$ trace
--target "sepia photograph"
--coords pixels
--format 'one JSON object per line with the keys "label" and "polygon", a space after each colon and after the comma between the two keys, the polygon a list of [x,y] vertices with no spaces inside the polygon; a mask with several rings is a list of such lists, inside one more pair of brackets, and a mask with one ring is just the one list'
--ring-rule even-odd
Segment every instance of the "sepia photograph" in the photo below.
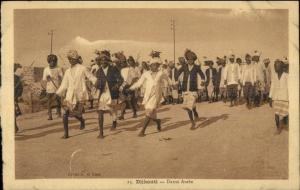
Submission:
{"label": "sepia photograph", "polygon": [[[21,2],[5,3],[1,14],[7,14],[6,18],[1,20],[4,47],[1,48],[1,99],[1,127],[3,139],[3,164],[7,189],[58,189],[253,189],[280,189],[295,190],[299,188],[299,19],[298,2],[190,2],[186,3],[180,2],[137,2],[86,2],[24,2],[24,7]],[[210,179],[225,185],[211,184]]]}

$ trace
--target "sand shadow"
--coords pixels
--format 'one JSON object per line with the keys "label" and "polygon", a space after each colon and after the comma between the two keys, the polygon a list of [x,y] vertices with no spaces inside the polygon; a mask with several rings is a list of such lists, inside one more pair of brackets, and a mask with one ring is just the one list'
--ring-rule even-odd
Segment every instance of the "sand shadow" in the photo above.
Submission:
{"label": "sand shadow", "polygon": [[[35,130],[48,128],[51,127],[58,125],[62,125],[62,118],[60,121],[54,122],[52,122],[41,126],[25,129],[23,129],[22,132]],[[69,120],[69,124],[77,123],[76,122],[75,118],[74,120]],[[21,125],[20,127],[22,127]]]}
{"label": "sand shadow", "polygon": [[[15,136],[15,140],[17,141],[21,141],[31,139],[38,138],[46,136],[50,134],[59,133],[64,131],[63,126],[59,127],[61,128],[57,128],[49,130],[34,134],[30,135],[27,135],[23,134],[23,136]],[[71,124],[74,124],[76,122],[76,125],[75,125],[69,125],[69,130],[72,129],[78,129],[79,131],[79,122],[73,121],[75,122]],[[89,122],[91,123],[86,123],[86,128],[89,124],[90,125],[97,123],[98,122]],[[60,122],[61,124],[62,126],[62,122]]]}
{"label": "sand shadow", "polygon": [[205,121],[199,124],[198,124],[196,129],[201,128],[203,128],[209,125],[211,125],[211,124],[216,122],[221,119],[226,120],[228,119],[228,115],[230,114],[223,114],[219,116],[216,116],[208,118],[209,119]]}
{"label": "sand shadow", "polygon": [[[164,111],[169,111],[170,110],[169,106],[168,108],[162,108],[157,110],[157,113],[166,112]],[[137,114],[137,118],[144,116],[145,116],[145,113],[141,113],[143,114]],[[138,110],[137,113],[141,111],[144,111],[144,109],[142,110]],[[132,118],[127,118],[124,120],[129,119],[134,119]],[[130,114],[132,114],[131,112]]]}
{"label": "sand shadow", "polygon": [[93,128],[95,129],[83,130],[83,132],[78,134],[73,135],[69,135],[69,137],[73,137],[83,135],[90,133],[92,133],[100,130],[97,128]]}
{"label": "sand shadow", "polygon": [[[138,120],[136,125],[132,126],[133,127],[121,128],[117,129],[118,131],[117,133],[111,134],[113,135],[126,131],[136,131],[140,129],[141,128],[142,128],[143,123],[144,119],[139,119],[141,120]],[[167,122],[172,118],[167,117],[169,118],[165,118],[161,119],[161,124],[163,127],[163,124]],[[156,128],[156,126],[155,122],[151,121],[148,126],[147,129],[150,127],[155,126]]]}
{"label": "sand shadow", "polygon": [[[160,131],[164,132],[166,131],[175,129],[192,123],[191,122],[190,120],[186,120],[184,121],[180,121],[169,124],[164,127],[165,126],[162,126],[162,130]],[[198,122],[196,121],[201,121],[206,119],[206,117],[200,117],[194,121]]]}

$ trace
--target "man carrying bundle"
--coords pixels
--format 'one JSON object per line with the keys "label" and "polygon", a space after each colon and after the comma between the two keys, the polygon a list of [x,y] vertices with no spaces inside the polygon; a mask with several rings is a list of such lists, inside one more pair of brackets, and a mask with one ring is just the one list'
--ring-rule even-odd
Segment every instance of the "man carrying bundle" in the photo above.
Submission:
{"label": "man carrying bundle", "polygon": [[58,60],[56,55],[52,54],[51,54],[47,56],[47,61],[49,65],[49,66],[46,67],[43,72],[43,84],[44,86],[46,82],[46,90],[47,96],[48,102],[47,100],[48,114],[48,120],[52,120],[52,110],[53,104],[56,104],[56,108],[58,117],[61,117],[61,98],[55,94],[56,91],[59,87],[61,83],[63,76],[63,74],[62,69],[57,66],[57,62]]}

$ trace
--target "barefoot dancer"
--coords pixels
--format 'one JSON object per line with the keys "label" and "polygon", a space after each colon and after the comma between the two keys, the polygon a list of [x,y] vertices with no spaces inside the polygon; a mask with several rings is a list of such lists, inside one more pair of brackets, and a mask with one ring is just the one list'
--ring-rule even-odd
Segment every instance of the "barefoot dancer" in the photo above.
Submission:
{"label": "barefoot dancer", "polygon": [[119,99],[119,91],[124,87],[123,80],[120,73],[119,69],[116,67],[111,65],[112,62],[110,52],[106,50],[102,50],[96,60],[96,62],[101,66],[96,74],[97,78],[97,89],[99,89],[100,94],[98,111],[99,133],[98,139],[99,137],[100,139],[104,138],[103,131],[104,113],[110,113],[113,121],[111,129],[112,130],[116,129],[117,125],[117,109],[119,106],[118,97]]}
{"label": "barefoot dancer", "polygon": [[152,57],[151,61],[150,62],[150,71],[148,71],[144,72],[139,80],[130,87],[130,90],[134,90],[142,86],[145,81],[146,86],[145,93],[142,104],[145,106],[145,110],[146,114],[142,130],[139,134],[139,136],[145,136],[145,131],[150,121],[152,120],[156,122],[158,131],[162,130],[161,129],[161,120],[157,118],[157,111],[156,111],[162,99],[162,88],[161,84],[163,80],[167,80],[171,85],[171,82],[168,77],[164,72],[160,71],[159,72],[159,67],[162,63],[159,56],[160,52],[152,51],[151,55]]}
{"label": "barefoot dancer", "polygon": [[202,71],[201,70],[199,65],[195,65],[195,60],[197,59],[197,55],[193,52],[192,51],[187,49],[184,55],[186,59],[188,64],[184,65],[180,68],[178,72],[178,77],[182,72],[183,74],[182,90],[183,92],[183,109],[187,111],[189,118],[191,122],[191,129],[195,129],[195,123],[194,119],[199,117],[197,112],[196,109],[196,100],[198,95],[197,92],[204,84],[205,77]]}
{"label": "barefoot dancer", "polygon": [[45,84],[46,88],[47,96],[48,102],[47,100],[48,114],[48,120],[52,120],[52,108],[54,103],[56,103],[56,108],[58,117],[61,117],[61,98],[55,94],[56,90],[60,86],[63,75],[62,69],[57,66],[57,62],[58,60],[56,55],[52,54],[51,54],[47,56],[47,61],[49,65],[49,66],[44,69],[43,74],[43,84]]}
{"label": "barefoot dancer", "polygon": [[85,78],[87,78],[95,84],[97,80],[87,69],[85,66],[81,65],[81,60],[76,50],[70,50],[67,55],[69,61],[72,66],[68,69],[67,69],[63,78],[62,83],[58,90],[57,89],[56,94],[60,96],[66,91],[65,103],[66,103],[65,109],[65,113],[63,115],[64,135],[62,138],[69,138],[68,131],[68,117],[74,117],[80,121],[80,128],[81,130],[85,128],[85,121],[82,115],[84,102],[88,100],[88,95],[86,86],[86,82]]}

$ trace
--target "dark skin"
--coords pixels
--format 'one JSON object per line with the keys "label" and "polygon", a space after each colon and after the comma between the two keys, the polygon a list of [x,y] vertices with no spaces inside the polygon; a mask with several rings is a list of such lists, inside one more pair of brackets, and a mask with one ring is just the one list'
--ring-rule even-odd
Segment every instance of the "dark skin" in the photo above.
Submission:
{"label": "dark skin", "polygon": [[68,58],[70,65],[71,63],[71,67],[72,67],[79,63],[79,60],[78,59]]}
{"label": "dark skin", "polygon": [[144,70],[149,70],[149,68],[146,62],[144,62],[143,61],[142,66]]}
{"label": "dark skin", "polygon": [[187,60],[188,65],[192,66],[192,64],[193,66],[195,61],[191,59],[189,60]]}
{"label": "dark skin", "polygon": [[53,59],[49,61],[49,64],[50,68],[55,68],[57,64],[57,61]]}
{"label": "dark skin", "polygon": [[245,59],[247,64],[249,64],[247,65],[251,64],[251,57],[246,57],[246,59]]}
{"label": "dark skin", "polygon": [[239,58],[236,62],[240,65],[242,62]]}
{"label": "dark skin", "polygon": [[[49,65],[51,69],[55,68],[57,64],[57,61],[56,61],[52,59],[52,60],[49,61]],[[51,78],[50,76],[47,76],[47,80],[48,82],[52,79]]]}
{"label": "dark skin", "polygon": [[129,59],[128,63],[131,67],[135,67],[136,65],[136,63],[134,61],[130,60]]}
{"label": "dark skin", "polygon": [[110,63],[109,62],[105,57],[101,57],[99,60],[99,62],[102,68],[104,68],[104,69],[108,67]]}
{"label": "dark skin", "polygon": [[267,68],[270,62],[264,62],[265,67]]}
{"label": "dark skin", "polygon": [[173,63],[171,64],[169,64],[170,69],[173,69],[175,66],[175,64]]}
{"label": "dark skin", "polygon": [[159,66],[159,64],[158,63],[154,63],[150,65],[150,70],[153,72],[158,72]]}
{"label": "dark skin", "polygon": [[253,56],[252,59],[253,61],[258,62],[259,60],[259,56]]}
{"label": "dark skin", "polygon": [[276,61],[274,65],[275,71],[276,72],[279,79],[280,79],[283,73],[283,63],[278,61]]}

